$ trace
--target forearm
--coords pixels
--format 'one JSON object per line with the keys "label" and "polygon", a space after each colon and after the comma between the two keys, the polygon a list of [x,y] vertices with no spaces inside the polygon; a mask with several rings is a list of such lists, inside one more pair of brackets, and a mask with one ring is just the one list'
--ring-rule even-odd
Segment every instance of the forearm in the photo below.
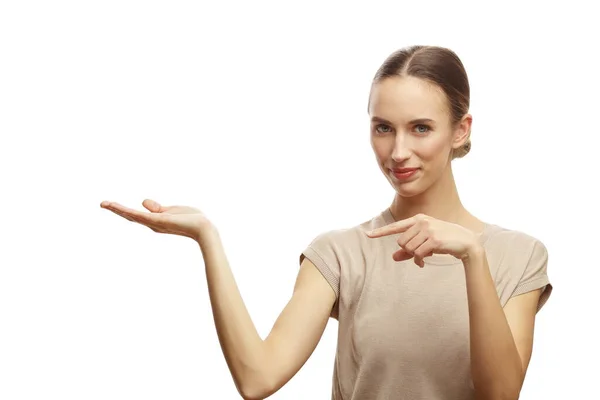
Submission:
{"label": "forearm", "polygon": [[477,400],[489,400],[504,399],[517,400],[523,380],[522,364],[509,326],[498,297],[485,252],[483,248],[475,248],[463,262],[465,269],[469,311],[470,328],[471,371]]}
{"label": "forearm", "polygon": [[264,362],[264,343],[257,331],[244,303],[231,270],[220,238],[216,229],[212,228],[207,230],[198,241],[204,258],[208,288],[216,330],[222,350],[238,390],[243,394],[260,390],[264,378],[261,371],[261,366]]}

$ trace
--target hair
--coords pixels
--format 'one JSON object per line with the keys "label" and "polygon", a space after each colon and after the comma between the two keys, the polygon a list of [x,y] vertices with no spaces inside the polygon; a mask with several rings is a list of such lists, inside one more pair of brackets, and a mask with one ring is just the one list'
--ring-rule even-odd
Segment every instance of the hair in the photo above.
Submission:
{"label": "hair", "polygon": [[[436,46],[415,45],[400,49],[390,54],[377,71],[372,83],[376,83],[390,77],[409,76],[423,79],[438,86],[444,93],[448,101],[449,108],[452,125],[455,126],[469,110],[470,100],[470,88],[468,78],[463,64],[455,52],[447,48]],[[467,141],[462,147],[453,151],[452,158],[462,158],[472,149],[470,135]]]}

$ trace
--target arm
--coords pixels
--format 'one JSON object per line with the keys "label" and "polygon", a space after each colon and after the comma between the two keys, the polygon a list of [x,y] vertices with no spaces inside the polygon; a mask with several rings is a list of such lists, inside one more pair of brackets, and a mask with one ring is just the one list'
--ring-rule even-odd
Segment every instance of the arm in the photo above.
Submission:
{"label": "arm", "polygon": [[532,352],[534,321],[541,289],[529,292],[511,299],[503,310],[500,303],[489,268],[485,252],[481,247],[469,252],[468,257],[462,261],[465,267],[470,323],[471,369],[477,400],[514,400],[518,399]]}
{"label": "arm", "polygon": [[267,338],[262,341],[245,306],[226,258],[222,244],[216,230],[212,228],[198,240],[204,259],[209,293],[216,329],[225,358],[237,388],[244,399],[263,399],[276,392],[296,374],[315,349],[324,331],[335,300],[335,292],[308,258],[303,260],[291,299],[281,313]]}
{"label": "arm", "polygon": [[[372,238],[400,233],[397,241],[401,249],[393,254],[394,260],[399,261],[414,258],[417,265],[424,267],[423,258],[434,253],[450,254],[463,261],[465,273],[469,313],[471,370],[476,400],[516,400],[519,396],[531,354],[535,315],[541,305],[540,300],[541,290],[533,289],[549,283],[546,276],[547,252],[542,242],[535,242],[513,298],[502,308],[490,271],[485,251],[479,240],[479,236],[459,225],[436,219],[423,214],[418,214],[412,217],[366,232]],[[544,301],[548,298],[549,292],[545,296]],[[553,288],[547,285],[547,290]]]}

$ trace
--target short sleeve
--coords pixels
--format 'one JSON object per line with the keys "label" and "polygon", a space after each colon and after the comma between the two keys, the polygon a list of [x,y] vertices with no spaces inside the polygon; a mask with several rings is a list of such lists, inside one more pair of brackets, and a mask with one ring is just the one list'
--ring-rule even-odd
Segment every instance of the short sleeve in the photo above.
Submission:
{"label": "short sleeve", "polygon": [[342,248],[340,243],[335,240],[335,231],[321,233],[307,246],[300,256],[300,264],[306,257],[315,265],[332,288],[335,293],[336,299],[334,306],[332,310],[331,317],[337,319],[338,316],[340,287],[341,261],[340,262]]}
{"label": "short sleeve", "polygon": [[537,289],[544,288],[538,304],[538,312],[543,307],[552,293],[553,287],[549,280],[547,268],[548,268],[548,253],[544,244],[540,240],[534,239],[532,249],[522,274],[511,297],[517,296]]}

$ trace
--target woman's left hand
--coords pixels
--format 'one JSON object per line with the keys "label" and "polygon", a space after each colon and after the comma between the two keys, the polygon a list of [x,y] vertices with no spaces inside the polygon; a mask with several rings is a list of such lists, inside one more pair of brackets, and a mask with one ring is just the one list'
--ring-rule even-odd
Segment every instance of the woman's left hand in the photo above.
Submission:
{"label": "woman's left hand", "polygon": [[422,268],[424,264],[423,258],[435,254],[449,254],[462,260],[469,256],[470,252],[476,250],[480,244],[476,233],[457,224],[444,221],[422,214],[418,214],[413,217],[395,222],[367,232],[367,237],[374,238],[400,233],[396,243],[402,248],[393,254],[393,260],[398,261],[407,260],[414,257],[416,264]]}

